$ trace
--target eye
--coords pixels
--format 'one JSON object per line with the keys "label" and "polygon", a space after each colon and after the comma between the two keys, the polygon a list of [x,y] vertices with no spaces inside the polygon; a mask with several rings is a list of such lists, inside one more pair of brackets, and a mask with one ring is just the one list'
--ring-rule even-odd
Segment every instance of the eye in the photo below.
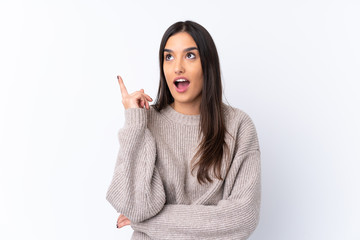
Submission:
{"label": "eye", "polygon": [[194,53],[190,52],[186,54],[186,58],[187,57],[191,59],[194,59],[196,57]]}
{"label": "eye", "polygon": [[172,60],[170,58],[172,57],[171,54],[166,54],[165,57],[166,61]]}

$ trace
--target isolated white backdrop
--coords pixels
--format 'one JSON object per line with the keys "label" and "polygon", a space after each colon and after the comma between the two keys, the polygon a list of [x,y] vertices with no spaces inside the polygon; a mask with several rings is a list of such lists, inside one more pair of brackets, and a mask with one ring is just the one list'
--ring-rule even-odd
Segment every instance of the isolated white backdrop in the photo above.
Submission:
{"label": "isolated white backdrop", "polygon": [[228,103],[245,111],[251,116],[257,128],[262,154],[262,207],[260,224],[250,239],[255,240],[272,239],[277,240],[360,239],[360,179],[359,128],[360,32],[360,1],[337,0],[287,1],[132,1],[39,1],[8,1],[0,2],[0,117],[0,239],[57,239],[130,239],[132,232],[130,225],[116,230],[117,213],[105,199],[106,191],[110,183],[118,149],[117,132],[124,120],[122,102],[116,75],[122,76],[129,92],[143,88],[155,100],[159,78],[158,50],[162,34],[173,23],[180,20],[193,20],[203,25],[214,38],[220,57],[225,96]]}

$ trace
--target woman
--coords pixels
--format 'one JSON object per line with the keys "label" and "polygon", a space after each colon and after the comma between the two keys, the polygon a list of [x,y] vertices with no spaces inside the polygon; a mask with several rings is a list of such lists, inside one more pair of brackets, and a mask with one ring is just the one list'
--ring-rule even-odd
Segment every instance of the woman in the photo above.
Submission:
{"label": "woman", "polygon": [[[169,27],[162,38],[159,54],[160,66],[160,82],[156,102],[152,105],[148,104],[154,100],[142,90],[129,94],[122,79],[118,76],[125,113],[125,123],[118,133],[120,147],[112,181],[108,189],[106,198],[120,215],[116,224],[120,228],[130,224],[134,231],[131,239],[247,239],[255,229],[259,220],[261,183],[260,178],[260,151],[256,130],[252,120],[244,111],[222,103],[222,88],[218,55],[215,45],[210,35],[204,27],[192,21],[176,22]],[[195,167],[197,171],[194,176]]]}

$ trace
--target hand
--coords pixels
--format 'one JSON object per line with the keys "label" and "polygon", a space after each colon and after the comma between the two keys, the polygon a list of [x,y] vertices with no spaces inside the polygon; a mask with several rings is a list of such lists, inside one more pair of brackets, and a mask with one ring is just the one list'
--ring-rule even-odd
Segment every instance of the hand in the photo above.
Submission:
{"label": "hand", "polygon": [[153,101],[151,97],[148,95],[144,93],[144,89],[141,89],[130,94],[129,95],[121,77],[117,76],[122,96],[122,102],[125,108],[125,109],[132,108],[144,108],[144,105],[148,110],[150,109],[148,101]]}
{"label": "hand", "polygon": [[121,214],[120,215],[118,218],[117,223],[117,228],[120,228],[124,226],[132,224],[131,223],[130,221],[125,215]]}

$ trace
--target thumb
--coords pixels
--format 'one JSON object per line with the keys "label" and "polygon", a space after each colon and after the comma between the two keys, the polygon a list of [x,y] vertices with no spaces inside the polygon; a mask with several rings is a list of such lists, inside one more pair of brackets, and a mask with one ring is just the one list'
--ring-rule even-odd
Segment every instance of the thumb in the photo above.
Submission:
{"label": "thumb", "polygon": [[140,91],[144,93],[144,89],[140,89]]}

